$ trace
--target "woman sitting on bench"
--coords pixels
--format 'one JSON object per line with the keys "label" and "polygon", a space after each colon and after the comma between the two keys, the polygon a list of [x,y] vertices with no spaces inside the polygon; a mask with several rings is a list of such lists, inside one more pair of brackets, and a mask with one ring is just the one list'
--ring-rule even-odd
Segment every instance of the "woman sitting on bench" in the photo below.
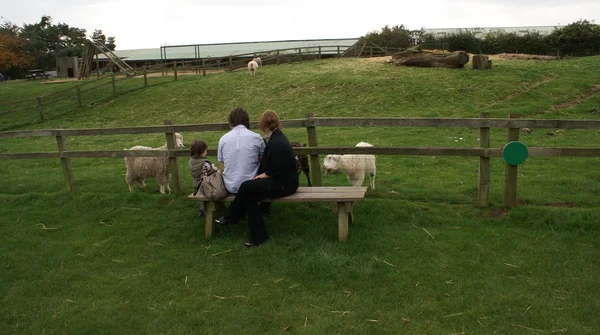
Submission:
{"label": "woman sitting on bench", "polygon": [[225,225],[238,223],[246,213],[248,219],[251,238],[245,243],[245,247],[252,247],[268,241],[268,236],[259,204],[261,200],[268,198],[278,198],[287,196],[295,193],[299,185],[296,161],[296,155],[289,141],[280,129],[281,123],[278,115],[275,111],[267,110],[260,116],[259,127],[269,139],[266,145],[258,173],[253,179],[243,182],[235,198],[224,216],[215,221],[220,225]]}

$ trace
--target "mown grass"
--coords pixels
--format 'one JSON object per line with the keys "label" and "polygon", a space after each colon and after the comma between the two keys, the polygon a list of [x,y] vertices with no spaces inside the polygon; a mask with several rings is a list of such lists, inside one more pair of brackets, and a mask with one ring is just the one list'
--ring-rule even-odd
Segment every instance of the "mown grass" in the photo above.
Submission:
{"label": "mown grass", "polygon": [[[500,159],[492,159],[492,208],[477,209],[477,159],[456,157],[377,157],[377,185],[355,209],[356,220],[346,244],[337,242],[336,216],[326,204],[277,204],[267,222],[272,240],[260,248],[245,250],[246,223],[218,232],[213,239],[205,240],[196,204],[181,197],[158,194],[158,185],[150,180],[148,192],[127,192],[122,159],[72,159],[76,192],[65,193],[59,160],[4,160],[0,166],[3,181],[1,214],[0,333],[281,333],[387,333],[436,334],[441,333],[510,334],[548,333],[561,330],[577,334],[596,334],[600,328],[598,294],[600,199],[599,158],[530,158],[519,169],[519,207],[508,211],[501,209],[504,165]],[[178,124],[223,122],[232,107],[245,106],[255,120],[264,109],[275,109],[286,119],[302,117],[310,111],[319,116],[477,117],[484,110],[499,118],[515,112],[530,118],[599,118],[599,93],[588,95],[598,83],[599,56],[557,62],[495,61],[493,71],[399,68],[365,60],[344,59],[265,67],[252,79],[242,71],[206,76],[180,76],[176,83],[170,78],[150,78],[150,88],[141,89],[142,79],[125,80],[117,84],[118,97],[98,92],[82,109],[62,108],[42,125],[31,115],[0,121],[3,129],[106,127],[161,124],[167,118]],[[361,140],[380,146],[478,146],[478,130],[455,128],[318,128],[319,145],[350,146]],[[534,129],[532,134],[521,134],[522,141],[529,146],[598,146],[598,131],[568,130],[547,135],[552,129]],[[161,146],[165,135],[69,137],[70,149],[121,149],[138,144]],[[56,151],[55,138],[3,140],[0,152]],[[0,100],[23,99],[40,87],[35,81],[0,86]],[[205,138],[213,149],[222,133],[184,133],[186,143],[197,137]],[[492,146],[499,147],[506,142],[506,130],[492,130]],[[324,178],[325,185],[347,185],[344,175],[336,174]],[[305,129],[284,129],[292,140],[306,141]],[[586,99],[570,108],[555,108],[585,95]],[[183,170],[185,189],[191,191],[191,182]]]}

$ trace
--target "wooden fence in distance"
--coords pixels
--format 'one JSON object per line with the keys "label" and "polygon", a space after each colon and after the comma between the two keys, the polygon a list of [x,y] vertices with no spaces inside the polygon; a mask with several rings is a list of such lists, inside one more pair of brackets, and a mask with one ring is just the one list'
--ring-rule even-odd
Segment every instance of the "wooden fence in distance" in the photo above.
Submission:
{"label": "wooden fence in distance", "polygon": [[[186,60],[179,60],[161,63],[135,70],[139,72],[132,76],[125,76],[118,74],[112,74],[104,75],[97,79],[87,80],[68,88],[56,91],[44,96],[16,101],[0,101],[0,115],[21,112],[33,112],[39,114],[40,122],[45,122],[47,118],[45,114],[49,106],[65,100],[71,100],[73,107],[82,108],[85,101],[82,94],[92,92],[102,87],[111,85],[112,98],[116,96],[118,91],[117,82],[143,76],[143,87],[149,87],[148,75],[159,72],[163,76],[172,76],[176,82],[181,72],[190,72],[206,76],[207,72],[216,71],[227,71],[231,72],[237,69],[246,68],[248,60],[260,55],[263,65],[278,65],[286,63],[293,63],[316,59],[320,59],[325,56],[344,57],[372,57],[386,55],[401,50],[399,49],[374,47],[360,48],[356,46],[341,46],[320,46],[271,50],[258,53],[249,53],[232,55],[225,57],[209,57]],[[95,95],[95,100],[109,97]]]}
{"label": "wooden fence in distance", "polygon": [[[309,147],[295,148],[296,154],[307,154],[309,158],[312,182],[316,186],[322,185],[319,155],[328,154],[420,155],[431,156],[468,156],[479,157],[478,196],[478,205],[484,207],[490,205],[490,158],[502,156],[502,148],[490,148],[490,128],[507,128],[506,143],[519,140],[519,128],[593,129],[600,129],[600,120],[570,120],[522,119],[512,113],[507,119],[489,118],[489,114],[483,112],[479,118],[320,118],[308,113],[304,119],[282,120],[284,128],[306,128]],[[66,188],[70,191],[75,190],[70,158],[127,157],[170,157],[172,177],[176,194],[183,194],[182,184],[177,157],[188,156],[189,151],[175,149],[174,132],[228,131],[230,126],[226,123],[175,125],[167,119],[163,126],[73,129],[30,130],[0,132],[0,139],[31,137],[55,137],[58,145],[58,152],[0,153],[0,159],[22,159],[57,158],[61,159]],[[478,128],[480,132],[480,140],[479,147],[450,148],[446,147],[318,147],[317,127],[447,127]],[[165,133],[169,150],[112,150],[68,151],[67,138],[71,136],[84,136]],[[528,147],[529,156],[562,157],[600,157],[600,147],[591,148],[573,147]],[[504,206],[513,208],[516,204],[518,166],[506,165],[505,172],[504,195]],[[250,128],[257,129],[257,122],[252,122]],[[210,149],[208,155],[216,155],[216,150]]]}

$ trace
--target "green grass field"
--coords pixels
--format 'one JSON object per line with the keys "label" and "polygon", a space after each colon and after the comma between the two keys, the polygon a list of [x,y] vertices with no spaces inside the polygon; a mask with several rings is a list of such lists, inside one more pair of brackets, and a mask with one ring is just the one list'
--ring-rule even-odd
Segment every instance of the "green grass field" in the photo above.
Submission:
{"label": "green grass field", "polygon": [[[600,330],[600,280],[597,275],[600,269],[600,158],[531,157],[519,168],[518,207],[506,211],[502,207],[504,163],[500,158],[492,158],[491,208],[477,208],[477,158],[445,157],[378,156],[376,186],[355,209],[356,223],[350,226],[348,242],[338,243],[336,217],[327,204],[276,204],[266,222],[272,240],[256,249],[244,248],[247,235],[247,223],[222,230],[218,228],[212,239],[204,239],[203,220],[197,216],[197,204],[177,195],[159,195],[157,182],[148,180],[148,191],[129,193],[124,180],[125,168],[122,158],[72,159],[76,192],[65,192],[60,162],[56,159],[0,161],[3,184],[0,194],[0,333],[189,334],[341,333],[362,334],[597,334]],[[230,109],[243,105],[255,121],[265,109],[274,109],[285,119],[302,118],[307,112],[326,117],[477,117],[481,111],[500,118],[516,112],[527,118],[570,119],[600,119],[600,56],[551,62],[494,60],[493,70],[402,68],[367,59],[336,59],[263,67],[253,79],[243,71],[202,76],[150,77],[148,88],[143,88],[143,79],[133,78],[117,82],[117,97],[111,97],[111,85],[83,94],[83,108],[77,110],[75,98],[47,107],[45,124],[40,122],[37,111],[0,115],[0,130],[161,125],[167,118],[178,124],[225,122]],[[417,146],[478,147],[479,129],[457,128],[321,128],[317,129],[320,146],[352,146],[362,140],[377,146]],[[598,147],[600,130],[566,130],[547,135],[553,129],[533,129],[533,133],[520,135],[527,146],[566,147]],[[70,150],[118,150],[136,145],[162,146],[164,134],[69,137]],[[0,84],[1,102],[32,98],[67,88],[77,83],[51,84],[23,81]],[[57,151],[54,138],[2,139],[1,153]],[[214,149],[222,132],[184,133],[185,143],[201,137]],[[306,142],[306,129],[284,129],[290,140]],[[492,148],[506,143],[506,129],[493,129]],[[343,174],[324,176],[324,185],[348,185]],[[186,192],[193,188],[186,170],[182,171]]]}

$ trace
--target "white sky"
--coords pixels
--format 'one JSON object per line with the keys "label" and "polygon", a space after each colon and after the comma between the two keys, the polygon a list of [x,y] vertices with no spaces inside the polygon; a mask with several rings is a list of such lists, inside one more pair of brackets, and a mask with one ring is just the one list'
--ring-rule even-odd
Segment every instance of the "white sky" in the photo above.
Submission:
{"label": "white sky", "polygon": [[116,36],[117,50],[145,48],[157,48],[162,45],[194,44],[332,38],[355,38],[383,27],[404,24],[408,29],[437,28],[505,27],[524,26],[547,26],[564,25],[582,19],[598,22],[600,18],[600,0],[474,0],[458,1],[429,0],[425,1],[383,0],[362,1],[348,0],[266,0],[262,1],[234,0],[56,0],[0,0],[0,21],[8,21],[20,25],[37,23],[42,15],[50,15],[55,23],[65,23],[70,26],[86,29],[89,37],[95,29],[101,29],[106,36]]}

